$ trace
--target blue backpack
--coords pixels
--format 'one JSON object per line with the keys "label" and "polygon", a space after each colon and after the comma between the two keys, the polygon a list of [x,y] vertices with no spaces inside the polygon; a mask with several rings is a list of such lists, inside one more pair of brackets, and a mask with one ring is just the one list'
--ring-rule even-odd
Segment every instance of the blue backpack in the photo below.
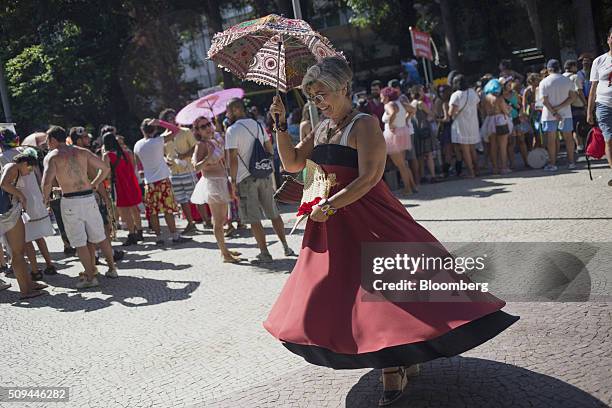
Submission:
{"label": "blue backpack", "polygon": [[[264,179],[273,173],[274,168],[273,165],[273,155],[267,152],[259,139],[259,132],[255,136],[243,123],[237,123],[246,129],[255,139],[248,166],[239,154],[239,157],[243,164],[248,170],[251,176],[257,179]],[[265,135],[260,123],[256,122],[260,131]]]}

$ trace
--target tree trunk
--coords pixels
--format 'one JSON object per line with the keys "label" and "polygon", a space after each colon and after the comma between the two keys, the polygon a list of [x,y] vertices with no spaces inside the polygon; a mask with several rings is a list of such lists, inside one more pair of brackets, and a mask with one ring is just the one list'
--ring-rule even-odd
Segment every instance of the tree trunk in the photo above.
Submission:
{"label": "tree trunk", "polygon": [[597,46],[591,0],[573,0],[573,4],[575,20],[575,27],[576,49],[579,54],[585,52],[594,52],[597,50]]}
{"label": "tree trunk", "polygon": [[269,6],[269,2],[265,0],[254,0],[253,2],[253,6],[257,17],[266,15],[270,13]]}
{"label": "tree trunk", "polygon": [[293,15],[293,10],[292,1],[290,0],[277,0],[275,1],[277,8],[276,12],[275,13],[283,16],[289,18],[293,18],[294,14]]}
{"label": "tree trunk", "polygon": [[523,3],[527,11],[529,22],[534,34],[535,42],[535,46],[540,49],[544,48],[543,47],[543,38],[544,36],[540,20],[538,6],[538,0],[523,0]]}
{"label": "tree trunk", "polygon": [[[210,34],[211,40],[215,33],[223,31],[222,23],[222,19],[219,6],[219,0],[207,0],[207,5],[205,13]],[[235,86],[234,82],[234,78],[232,74],[224,69],[220,69],[223,79],[223,85],[225,89],[232,88]]]}
{"label": "tree trunk", "polygon": [[458,47],[453,15],[451,8],[451,0],[439,0],[439,6],[441,11],[442,21],[444,27],[445,35],[444,33],[445,46],[448,58],[449,65],[451,70],[461,70],[461,62],[458,53]]}
{"label": "tree trunk", "polygon": [[547,34],[542,39],[542,49],[547,60],[552,58],[559,59],[560,53],[560,44],[558,22],[558,16],[557,12],[559,5],[555,2],[544,1],[539,4],[539,14],[541,17],[540,22],[543,32]]}

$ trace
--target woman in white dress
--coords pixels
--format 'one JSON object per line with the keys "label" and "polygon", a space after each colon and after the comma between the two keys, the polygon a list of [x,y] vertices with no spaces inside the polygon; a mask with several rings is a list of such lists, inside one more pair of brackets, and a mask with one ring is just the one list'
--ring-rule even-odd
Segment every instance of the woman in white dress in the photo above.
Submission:
{"label": "woman in white dress", "polygon": [[[52,275],[57,273],[56,267],[53,265],[46,242],[44,237],[55,235],[55,231],[52,225],[47,207],[44,204],[38,174],[39,170],[35,165],[32,172],[19,178],[16,187],[23,193],[26,198],[26,206],[24,214],[22,218],[25,226],[25,251],[31,266],[33,280],[42,280],[42,273],[38,268],[35,249],[33,243],[36,242],[37,246],[45,261],[46,267],[43,272],[47,275]],[[38,161],[38,154],[35,149],[28,147],[21,152],[20,156],[29,156]]]}
{"label": "woman in white dress", "polygon": [[213,231],[222,255],[223,263],[240,263],[240,253],[228,250],[225,243],[223,227],[226,221],[228,210],[228,204],[232,199],[229,189],[227,173],[224,161],[224,141],[220,134],[215,132],[211,121],[204,117],[199,117],[193,123],[192,129],[198,142],[193,153],[192,162],[196,171],[202,171],[202,177],[198,180],[190,201],[198,206],[201,213],[202,204],[208,204],[212,214]]}
{"label": "woman in white dress", "polygon": [[475,177],[478,172],[478,159],[475,146],[480,142],[480,135],[478,119],[478,106],[481,100],[475,90],[469,87],[464,76],[460,74],[453,77],[453,87],[456,91],[451,95],[449,103],[450,105],[449,114],[453,120],[451,127],[451,139],[453,144],[459,144],[463,160],[469,171],[469,177]]}
{"label": "woman in white dress", "polygon": [[[22,220],[22,211],[27,202],[25,195],[16,185],[20,178],[24,177],[31,173],[32,169],[36,164],[36,160],[26,155],[14,155],[15,162],[2,165],[2,176],[0,182],[0,186],[3,191],[1,197],[3,212],[0,216],[0,234],[5,235],[9,247],[12,253],[12,264],[21,294],[21,300],[46,294],[43,290],[47,285],[34,281],[28,273],[26,263],[24,258],[25,234],[24,224]],[[9,131],[0,128],[0,143],[4,154],[6,147],[2,142]]]}

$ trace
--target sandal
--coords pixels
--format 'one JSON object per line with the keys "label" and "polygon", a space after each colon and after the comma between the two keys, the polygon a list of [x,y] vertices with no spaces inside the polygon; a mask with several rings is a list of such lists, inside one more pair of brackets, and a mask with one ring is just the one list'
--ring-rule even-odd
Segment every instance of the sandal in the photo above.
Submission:
{"label": "sandal", "polygon": [[12,285],[9,283],[3,282],[5,281],[0,280],[0,291],[5,290],[11,287]]}
{"label": "sandal", "polygon": [[38,281],[43,279],[43,276],[42,271],[38,270],[36,272],[32,271],[31,273],[31,277],[33,281]]}
{"label": "sandal", "polygon": [[22,300],[28,299],[48,294],[48,292],[40,290],[34,290],[26,294],[21,295],[20,298]]}
{"label": "sandal", "polygon": [[[404,368],[406,372],[407,377],[411,378],[417,376],[420,372],[420,364],[413,364],[415,365],[408,366],[404,366]],[[378,381],[382,382],[383,380],[383,374],[381,371],[381,374]]]}
{"label": "sandal", "polygon": [[396,370],[392,371],[383,372],[383,387],[385,382],[389,382],[392,387],[397,389],[389,390],[384,390],[382,395],[378,403],[378,406],[388,406],[400,399],[407,388],[408,382],[407,368],[399,366]]}
{"label": "sandal", "polygon": [[236,230],[232,225],[225,230],[224,235],[225,237],[229,237],[233,235],[236,231]]}
{"label": "sandal", "polygon": [[48,265],[43,272],[46,275],[55,275],[57,274],[57,270],[55,266],[53,265]]}
{"label": "sandal", "polygon": [[36,290],[40,290],[44,289],[48,287],[48,285],[40,283],[38,283],[34,282],[32,286],[33,289]]}
{"label": "sandal", "polygon": [[241,262],[243,260],[230,252],[230,257],[228,258],[222,255],[222,262],[225,263],[229,263],[236,264]]}
{"label": "sandal", "polygon": [[240,257],[238,256],[242,255],[240,252],[232,250],[227,251],[232,255],[236,257]]}

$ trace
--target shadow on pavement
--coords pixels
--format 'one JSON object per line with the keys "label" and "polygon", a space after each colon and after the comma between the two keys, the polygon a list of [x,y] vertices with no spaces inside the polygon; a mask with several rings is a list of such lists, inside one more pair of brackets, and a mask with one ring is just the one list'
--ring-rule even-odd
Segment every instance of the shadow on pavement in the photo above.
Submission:
{"label": "shadow on pavement", "polygon": [[[553,407],[557,408],[598,407],[608,407],[605,403],[576,387],[556,378],[512,365],[484,359],[461,357],[455,357],[448,359],[440,359],[421,365],[421,373],[410,380],[408,387],[402,398],[391,406],[396,407],[417,408],[494,407]],[[372,370],[360,378],[347,395],[346,408],[376,407],[382,391],[382,384],[380,380],[380,370]]]}
{"label": "shadow on pavement", "polygon": [[[108,307],[115,303],[128,307],[137,307],[154,305],[167,302],[184,300],[190,298],[193,292],[200,286],[200,282],[194,281],[183,281],[161,280],[129,276],[121,276],[116,279],[110,279],[103,276],[99,278],[100,286],[80,291],[75,290],[76,278],[65,275],[59,274],[47,279],[49,295],[23,301],[19,301],[19,293],[4,291],[0,303],[13,303],[15,307],[30,308],[39,308],[50,307],[62,312],[69,312],[84,311],[89,312]],[[53,287],[71,289],[69,293],[52,293]]]}
{"label": "shadow on pavement", "polygon": [[276,273],[283,272],[288,274],[293,270],[297,261],[297,257],[292,258],[288,258],[276,259],[271,263],[267,264],[263,264],[251,265],[255,268],[265,273]]}

